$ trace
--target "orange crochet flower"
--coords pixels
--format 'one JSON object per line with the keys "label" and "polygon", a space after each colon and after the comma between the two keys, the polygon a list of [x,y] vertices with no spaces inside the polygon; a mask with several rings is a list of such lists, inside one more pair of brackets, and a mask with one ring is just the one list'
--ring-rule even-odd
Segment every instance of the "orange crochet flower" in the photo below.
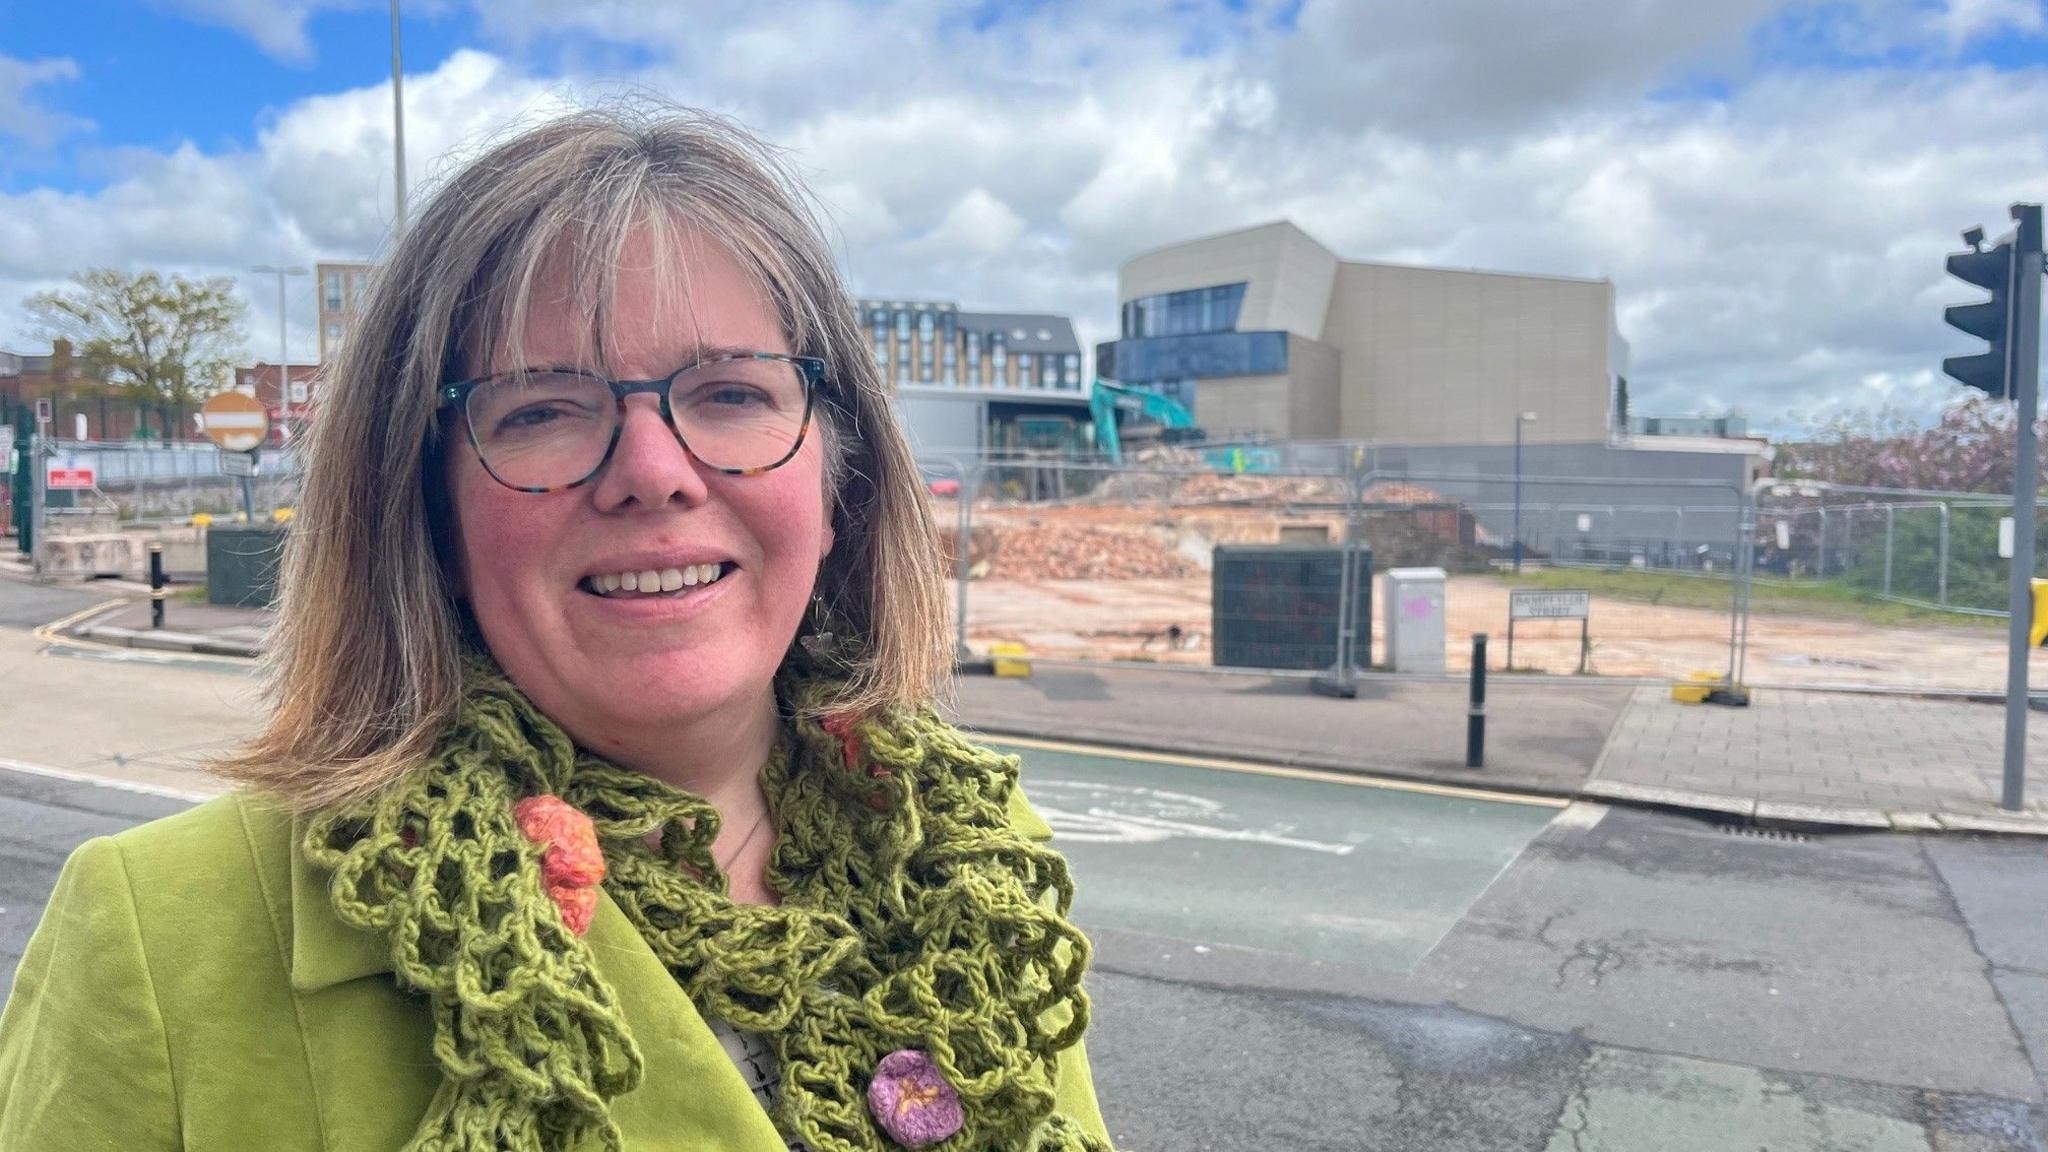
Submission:
{"label": "orange crochet flower", "polygon": [[[856,728],[860,718],[856,713],[845,712],[832,714],[823,718],[821,725],[827,732],[840,740],[842,753],[847,767],[857,772],[861,766],[861,746]],[[867,769],[868,775],[875,779],[886,778],[889,774],[888,769],[879,764],[870,764]]]}
{"label": "orange crochet flower", "polygon": [[585,933],[597,906],[597,887],[606,875],[606,866],[591,820],[578,809],[550,793],[519,800],[513,811],[523,835],[543,849],[542,862],[543,882],[550,897],[557,905],[567,926],[579,937]]}

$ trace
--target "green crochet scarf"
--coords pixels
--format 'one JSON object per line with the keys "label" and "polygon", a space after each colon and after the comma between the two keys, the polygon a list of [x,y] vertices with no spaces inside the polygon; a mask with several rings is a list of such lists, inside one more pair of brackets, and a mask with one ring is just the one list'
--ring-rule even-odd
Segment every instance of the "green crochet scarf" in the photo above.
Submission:
{"label": "green crochet scarf", "polygon": [[834,681],[795,657],[776,685],[787,723],[762,778],[778,835],[768,872],[780,906],[735,904],[710,851],[721,817],[709,802],[583,752],[485,659],[471,661],[460,711],[429,762],[376,797],[316,816],[301,847],[310,862],[331,872],[331,901],[343,922],[388,936],[397,981],[431,1000],[434,1056],[446,1077],[406,1152],[565,1152],[596,1134],[610,1150],[622,1145],[607,1103],[640,1083],[642,1059],[613,992],[543,886],[540,848],[523,835],[512,810],[523,797],[552,793],[592,818],[608,869],[602,886],[704,1014],[765,1037],[783,1076],[772,1119],[783,1137],[820,1152],[877,1152],[895,1147],[867,1110],[867,1083],[882,1057],[904,1048],[924,1051],[960,1097],[965,1125],[938,1149],[1109,1150],[1053,1108],[1055,1066],[1089,1021],[1081,979],[1090,948],[1066,917],[1073,889],[1063,858],[1012,830],[1005,813],[1017,763],[971,743],[927,708],[826,728],[815,719],[833,698]]}

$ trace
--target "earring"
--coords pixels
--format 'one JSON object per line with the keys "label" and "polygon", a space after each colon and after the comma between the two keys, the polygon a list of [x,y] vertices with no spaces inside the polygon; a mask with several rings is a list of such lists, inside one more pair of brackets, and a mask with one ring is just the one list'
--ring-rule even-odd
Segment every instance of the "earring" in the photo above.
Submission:
{"label": "earring", "polygon": [[803,624],[799,632],[799,643],[807,654],[819,663],[848,665],[858,656],[859,645],[856,639],[832,611],[821,596],[814,593]]}

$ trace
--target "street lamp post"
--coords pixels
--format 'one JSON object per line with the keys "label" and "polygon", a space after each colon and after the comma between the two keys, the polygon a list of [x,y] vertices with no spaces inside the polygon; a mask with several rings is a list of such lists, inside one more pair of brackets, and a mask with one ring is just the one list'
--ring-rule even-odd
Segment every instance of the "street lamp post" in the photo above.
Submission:
{"label": "street lamp post", "polygon": [[1514,457],[1513,571],[1517,574],[1521,573],[1523,548],[1521,528],[1522,496],[1522,453],[1523,425],[1536,421],[1537,415],[1533,412],[1522,412],[1517,415],[1515,426]]}
{"label": "street lamp post", "polygon": [[308,275],[308,270],[300,266],[259,265],[251,267],[253,272],[276,275],[278,288],[279,358],[280,422],[288,438],[293,413],[290,387],[286,313],[286,276]]}
{"label": "street lamp post", "polygon": [[399,0],[390,0],[392,60],[392,82],[394,122],[395,234],[402,235],[406,227],[406,197],[405,152],[403,116]]}

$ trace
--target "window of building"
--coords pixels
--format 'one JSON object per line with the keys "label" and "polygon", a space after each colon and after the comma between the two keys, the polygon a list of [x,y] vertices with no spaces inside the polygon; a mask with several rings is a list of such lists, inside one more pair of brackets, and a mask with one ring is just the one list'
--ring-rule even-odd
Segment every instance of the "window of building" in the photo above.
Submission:
{"label": "window of building", "polygon": [[1080,356],[1076,353],[1069,353],[1064,356],[1062,366],[1062,382],[1067,388],[1078,389],[1080,385]]}
{"label": "window of building", "polygon": [[910,336],[911,328],[910,312],[900,309],[895,312],[895,325],[898,339],[907,342]]}
{"label": "window of building", "polygon": [[1119,326],[1123,336],[1141,338],[1235,331],[1246,284],[1241,282],[1142,297],[1123,304]]}
{"label": "window of building", "polygon": [[1027,388],[1035,386],[1036,382],[1033,371],[1034,367],[1034,359],[1031,353],[1020,353],[1016,356],[1017,366],[1017,383],[1019,387]]}
{"label": "window of building", "polygon": [[934,351],[932,345],[928,342],[924,342],[921,347],[919,353],[919,378],[922,383],[932,383],[934,378]]}
{"label": "window of building", "polygon": [[876,361],[886,369],[888,357],[888,340],[885,332],[877,332],[873,339],[873,350]]}
{"label": "window of building", "polygon": [[995,387],[1007,387],[1006,372],[1006,350],[1003,332],[994,332],[989,334],[990,358]]}
{"label": "window of building", "polygon": [[331,312],[340,311],[343,307],[343,289],[342,274],[338,271],[327,271],[323,277],[323,310]]}
{"label": "window of building", "polygon": [[1163,380],[1285,374],[1288,362],[1285,332],[1222,332],[1158,338],[1118,340],[1108,366],[1101,370],[1124,383],[1145,383]]}
{"label": "window of building", "polygon": [[950,342],[943,344],[942,366],[944,383],[953,384],[957,382],[957,365],[958,353],[956,347]]}
{"label": "window of building", "polygon": [[1040,378],[1042,386],[1047,389],[1056,389],[1059,385],[1059,358],[1052,355],[1041,356],[1041,367]]}
{"label": "window of building", "polygon": [[331,323],[326,326],[326,347],[330,353],[338,347],[344,335],[344,326],[338,323]]}
{"label": "window of building", "polygon": [[350,308],[359,310],[368,287],[369,277],[366,272],[350,272],[347,277]]}
{"label": "window of building", "polygon": [[974,384],[982,383],[981,366],[981,333],[974,331],[967,331],[964,335],[966,366],[966,374],[969,381]]}

